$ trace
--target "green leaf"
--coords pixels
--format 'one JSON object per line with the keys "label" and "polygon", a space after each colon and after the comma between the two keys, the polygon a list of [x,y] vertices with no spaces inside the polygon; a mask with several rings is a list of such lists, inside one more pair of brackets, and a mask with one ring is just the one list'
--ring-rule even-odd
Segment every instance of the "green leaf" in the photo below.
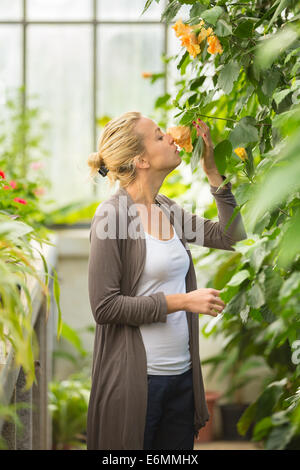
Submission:
{"label": "green leaf", "polygon": [[232,144],[233,149],[240,147],[246,147],[250,143],[257,142],[259,138],[257,129],[254,127],[255,121],[251,116],[246,116],[239,121],[230,134],[229,139]]}
{"label": "green leaf", "polygon": [[291,91],[290,89],[286,89],[278,92],[274,93],[273,98],[278,106],[283,100],[287,95],[291,93]]}
{"label": "green leaf", "polygon": [[278,265],[285,267],[294,261],[295,256],[299,255],[300,248],[299,247],[300,220],[300,207],[295,214],[293,218],[288,221],[287,224],[286,230],[282,239],[280,243],[280,252],[278,260]]}
{"label": "green leaf", "polygon": [[[192,2],[193,4],[190,10],[190,19],[192,19],[196,18],[196,24],[200,23],[199,22],[199,17],[201,17],[201,13],[206,10],[207,6],[203,4],[205,3],[209,3],[209,1],[207,2],[202,1],[202,4],[198,3],[194,3],[194,0],[191,0],[191,4]],[[181,3],[185,3],[184,1]]]}
{"label": "green leaf", "polygon": [[244,269],[236,273],[227,284],[227,286],[235,286],[239,285],[246,279],[250,277],[250,273],[248,270]]}
{"label": "green leaf", "polygon": [[182,54],[182,56],[179,62],[176,67],[177,67],[178,71],[180,69],[183,63],[186,59],[187,58],[189,57],[189,54],[187,50],[185,50]]}
{"label": "green leaf", "polygon": [[[271,168],[266,177],[256,184],[255,192],[247,208],[247,213],[245,218],[245,222],[251,231],[252,225],[264,215],[266,211],[271,211],[277,206],[282,204],[288,196],[300,188],[300,184],[299,175],[300,171],[299,146],[299,138],[296,133],[286,141],[281,144],[280,153],[280,158],[277,158],[278,162]],[[297,243],[297,237],[293,239],[295,237],[296,229],[290,239],[292,250],[297,250],[299,246]],[[282,183],[288,181],[288,185]],[[290,222],[294,222],[292,218]],[[285,238],[283,236],[282,243]],[[286,256],[286,253],[281,254]]]}
{"label": "green leaf", "polygon": [[256,223],[254,228],[254,232],[258,234],[262,234],[262,233],[265,228],[269,223],[271,218],[271,216],[269,213],[265,213],[260,220]]}
{"label": "green leaf", "polygon": [[225,315],[229,314],[230,316],[235,315],[239,315],[240,311],[246,306],[246,296],[245,292],[240,290],[230,301],[225,307],[223,310],[223,315]]}
{"label": "green leaf", "polygon": [[251,37],[253,33],[254,25],[253,20],[247,19],[240,22],[239,23],[237,27],[233,32],[234,35],[240,38],[246,38]]}
{"label": "green leaf", "polygon": [[227,23],[224,19],[219,19],[217,22],[216,27],[214,31],[215,35],[219,37],[224,37],[228,36],[232,34],[232,29],[231,25]]}
{"label": "green leaf", "polygon": [[182,6],[180,2],[178,0],[174,0],[167,4],[167,5],[161,16],[161,21],[165,21],[167,23],[171,22],[172,20],[176,15]]}
{"label": "green leaf", "polygon": [[255,309],[251,308],[250,311],[250,317],[257,322],[261,323],[263,320],[263,318],[259,309]]}
{"label": "green leaf", "polygon": [[223,140],[216,145],[214,149],[214,156],[216,164],[217,167],[220,174],[224,174],[226,169],[226,158],[230,158],[232,151],[232,146],[230,141],[228,140]]}
{"label": "green leaf", "polygon": [[247,408],[239,420],[237,424],[237,428],[239,433],[243,436],[245,435],[249,428],[252,422],[254,421],[256,412],[256,403],[253,403]]}
{"label": "green leaf", "polygon": [[295,49],[294,49],[288,54],[287,55],[285,59],[284,64],[286,64],[293,56],[298,55],[299,55],[300,51],[300,47],[299,47]]}
{"label": "green leaf", "polygon": [[207,22],[213,25],[215,25],[217,21],[224,11],[222,7],[216,6],[211,9],[207,10],[202,13],[201,14],[202,19]]}
{"label": "green leaf", "polygon": [[263,320],[270,324],[274,322],[277,318],[266,304],[260,307],[260,309],[262,316]]}
{"label": "green leaf", "polygon": [[258,272],[266,256],[269,252],[266,248],[266,243],[263,241],[258,241],[255,246],[255,249],[251,252],[250,257],[250,264],[254,269],[257,273]]}
{"label": "green leaf", "polygon": [[288,298],[298,291],[300,286],[300,272],[293,272],[288,279],[284,281],[281,287],[280,291],[279,296],[281,300],[284,299]]}
{"label": "green leaf", "polygon": [[171,95],[167,93],[168,94],[162,95],[164,96],[159,96],[155,102],[154,107],[157,108],[162,106],[168,102],[168,101],[171,97]]}
{"label": "green leaf", "polygon": [[194,90],[202,85],[204,81],[206,78],[205,76],[201,76],[191,80],[189,86],[190,90]]}
{"label": "green leaf", "polygon": [[279,273],[272,268],[274,267],[268,266],[265,270],[265,281],[264,283],[265,287],[265,291],[267,300],[272,300],[277,299],[278,295],[281,296],[280,294],[280,290],[282,283],[282,279]]}
{"label": "green leaf", "polygon": [[180,98],[178,104],[179,102],[179,107],[184,107],[186,103],[191,97],[196,95],[197,93],[194,91],[188,91],[184,93],[183,94]]}
{"label": "green leaf", "polygon": [[273,93],[276,88],[280,78],[280,73],[276,70],[271,70],[266,72],[264,78],[263,83],[261,88],[263,93],[267,96],[271,97]]}
{"label": "green leaf", "polygon": [[269,432],[273,425],[272,421],[270,417],[266,417],[261,420],[255,425],[253,433],[253,438],[255,441],[259,441],[263,439]]}
{"label": "green leaf", "polygon": [[142,13],[141,16],[143,15],[150,6],[152,4],[153,0],[147,0]]}
{"label": "green leaf", "polygon": [[246,203],[251,197],[253,189],[251,184],[249,183],[242,183],[236,188],[235,193],[235,197],[237,202],[240,206]]}
{"label": "green leaf", "polygon": [[282,425],[274,428],[271,432],[266,442],[265,449],[268,450],[281,450],[285,448],[286,446],[290,441],[293,436],[295,431],[295,427],[290,423],[286,423]]}
{"label": "green leaf", "polygon": [[285,387],[287,382],[287,378],[283,378],[282,380],[273,382],[267,386],[267,387],[259,397],[257,401],[257,419],[259,420],[268,416],[272,413],[274,408],[280,397],[284,392]]}
{"label": "green leaf", "polygon": [[224,65],[219,74],[218,81],[217,83],[219,87],[220,88],[227,94],[229,94],[232,90],[234,82],[236,81],[239,75],[240,69],[240,65],[237,63],[239,62],[231,61],[230,62],[225,65]]}
{"label": "green leaf", "polygon": [[[279,4],[269,24],[267,28],[267,30],[269,30],[274,22],[283,10],[283,9],[287,7],[290,2],[290,0],[280,0]],[[277,3],[279,2],[274,2]]]}
{"label": "green leaf", "polygon": [[74,346],[77,351],[84,357],[87,353],[82,344],[81,338],[80,337],[76,331],[69,325],[63,322],[62,326],[61,335]]}
{"label": "green leaf", "polygon": [[203,140],[201,136],[200,135],[197,139],[196,145],[195,145],[190,162],[191,166],[192,174],[194,171],[198,166],[199,162],[202,157],[203,150],[204,146]]}
{"label": "green leaf", "polygon": [[247,292],[247,299],[251,307],[255,308],[259,308],[260,307],[265,303],[265,299],[264,294],[261,288],[258,284],[254,284]]}
{"label": "green leaf", "polygon": [[274,34],[266,37],[261,41],[257,49],[255,57],[255,64],[262,69],[268,69],[271,65],[277,58],[280,55],[291,45],[297,40],[298,36],[298,32],[290,26],[286,26]]}
{"label": "green leaf", "polygon": [[0,235],[5,235],[9,240],[14,241],[17,243],[17,239],[22,237],[32,232],[33,232],[33,228],[23,222],[19,221],[13,221],[9,219],[7,220],[1,221],[0,230]]}

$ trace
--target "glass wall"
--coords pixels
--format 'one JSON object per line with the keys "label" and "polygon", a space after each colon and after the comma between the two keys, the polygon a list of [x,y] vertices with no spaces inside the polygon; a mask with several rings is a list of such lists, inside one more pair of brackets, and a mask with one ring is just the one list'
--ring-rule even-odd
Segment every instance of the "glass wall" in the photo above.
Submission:
{"label": "glass wall", "polygon": [[163,66],[160,56],[164,45],[164,29],[159,25],[148,25],[146,29],[142,24],[126,25],[105,25],[99,26],[98,37],[98,56],[99,78],[97,82],[97,108],[103,113],[112,116],[131,110],[141,111],[146,114],[152,111],[155,99],[164,92],[164,83],[160,80],[151,85],[148,80],[141,78],[141,73],[145,71],[160,72]]}
{"label": "glass wall", "polygon": [[27,33],[27,47],[28,53],[26,58],[27,86],[28,95],[37,94],[46,121],[50,123],[46,138],[46,148],[51,150],[51,157],[45,160],[49,167],[48,174],[51,178],[55,198],[63,202],[89,197],[91,189],[90,184],[82,177],[86,172],[86,156],[92,148],[93,130],[93,114],[92,99],[93,87],[91,70],[92,58],[92,32],[89,25],[29,25]]}
{"label": "glass wall", "polygon": [[[89,179],[86,161],[88,154],[95,150],[101,128],[96,125],[96,118],[105,115],[115,117],[126,111],[137,110],[146,115],[151,114],[156,97],[168,91],[168,81],[158,79],[153,86],[141,76],[143,72],[159,73],[165,71],[166,66],[161,59],[162,54],[169,55],[179,51],[179,42],[170,26],[160,21],[165,5],[164,0],[158,4],[154,1],[146,13],[142,15],[146,0],[114,0],[113,4],[108,0],[0,0],[0,101],[3,105],[6,90],[25,84],[28,103],[32,95],[38,95],[34,102],[39,104],[43,112],[43,116],[50,126],[47,131],[45,145],[51,155],[46,164],[53,187],[52,196],[61,204],[88,198],[95,193],[95,188],[99,187],[98,196],[103,197],[108,187],[107,181],[99,175],[99,185],[93,185]],[[176,16],[183,18],[189,6],[184,5]],[[169,65],[176,74],[174,65]]]}
{"label": "glass wall", "polygon": [[93,16],[93,2],[89,0],[26,0],[26,15],[28,20],[33,20],[38,21],[40,20],[47,21],[78,20],[91,20]]}

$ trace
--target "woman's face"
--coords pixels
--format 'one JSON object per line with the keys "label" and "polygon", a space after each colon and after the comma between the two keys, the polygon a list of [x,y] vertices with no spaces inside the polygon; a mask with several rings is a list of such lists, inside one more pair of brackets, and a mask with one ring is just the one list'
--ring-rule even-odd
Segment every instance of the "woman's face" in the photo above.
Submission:
{"label": "woman's face", "polygon": [[164,170],[168,170],[168,173],[178,166],[182,161],[177,147],[172,136],[163,132],[156,123],[152,120],[143,116],[138,122],[136,126],[136,131],[144,136],[144,142],[146,149],[146,153],[142,158],[143,165],[139,167],[146,168],[150,168],[157,171]]}

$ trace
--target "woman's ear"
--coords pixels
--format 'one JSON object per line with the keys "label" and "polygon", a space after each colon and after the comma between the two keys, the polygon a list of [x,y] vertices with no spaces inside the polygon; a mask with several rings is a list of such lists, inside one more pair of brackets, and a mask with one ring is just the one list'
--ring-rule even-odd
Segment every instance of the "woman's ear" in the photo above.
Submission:
{"label": "woman's ear", "polygon": [[134,161],[137,168],[146,168],[150,167],[150,165],[148,161],[145,157],[141,155],[138,155],[134,157]]}

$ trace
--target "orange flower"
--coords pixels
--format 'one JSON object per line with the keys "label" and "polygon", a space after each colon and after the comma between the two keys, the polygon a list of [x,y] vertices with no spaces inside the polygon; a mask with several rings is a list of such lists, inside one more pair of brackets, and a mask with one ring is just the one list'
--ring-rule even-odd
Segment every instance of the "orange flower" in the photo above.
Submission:
{"label": "orange flower", "polygon": [[[199,24],[191,26],[186,24],[182,23],[182,19],[179,19],[172,28],[174,29],[176,36],[181,38],[181,45],[187,49],[187,50],[194,59],[201,51],[199,44],[206,39],[209,45],[208,50],[209,54],[222,54],[223,50],[218,38],[213,33],[213,29],[209,26],[206,30],[203,26],[205,21],[201,20]],[[196,33],[198,32],[200,28],[200,32]]]}
{"label": "orange flower", "polygon": [[171,127],[167,129],[167,134],[171,135],[178,146],[182,148],[187,152],[192,152],[193,148],[191,139],[191,135],[190,128],[186,126],[177,126],[175,127]]}
{"label": "orange flower", "polygon": [[221,45],[217,37],[213,35],[207,38],[207,41],[209,45],[208,51],[210,54],[223,53],[223,50]]}
{"label": "orange flower", "polygon": [[141,76],[144,78],[151,78],[152,77],[152,73],[146,72],[142,72]]}
{"label": "orange flower", "polygon": [[197,40],[195,33],[194,34],[193,29],[195,29],[195,26],[199,26],[200,25],[195,25],[191,27],[185,24],[183,24],[181,19],[180,18],[172,28],[175,30],[176,36],[181,38],[181,45],[186,48],[190,55],[194,58],[200,53],[200,47]]}
{"label": "orange flower", "polygon": [[211,27],[207,28],[209,29],[202,28],[199,33],[198,36],[198,43],[200,43],[210,35],[214,32],[213,31]]}
{"label": "orange flower", "polygon": [[180,18],[175,24],[175,25],[171,27],[173,28],[177,37],[179,37],[183,35],[188,34],[191,32],[191,27],[187,25],[182,23],[182,19]]}
{"label": "orange flower", "polygon": [[186,47],[187,51],[193,56],[194,59],[200,52],[200,47],[197,42],[197,40],[195,34],[188,34],[190,35],[186,35],[182,36],[181,41],[182,46]]}
{"label": "orange flower", "polygon": [[244,161],[246,159],[248,159],[248,156],[246,151],[245,148],[236,148],[234,151],[238,157],[242,159]]}

